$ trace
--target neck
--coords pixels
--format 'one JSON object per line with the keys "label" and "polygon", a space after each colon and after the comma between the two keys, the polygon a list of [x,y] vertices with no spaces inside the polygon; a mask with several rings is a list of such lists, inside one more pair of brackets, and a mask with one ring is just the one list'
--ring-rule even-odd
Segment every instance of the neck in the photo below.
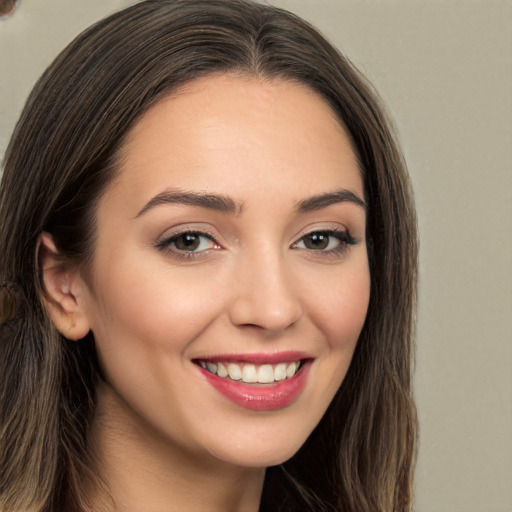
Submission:
{"label": "neck", "polygon": [[98,391],[98,405],[90,436],[90,443],[97,466],[95,470],[105,485],[98,485],[87,491],[93,510],[124,512],[181,512],[185,510],[200,510],[204,512],[258,512],[265,471],[259,468],[241,468],[219,460],[207,453],[193,452],[177,445],[157,431],[153,430],[125,404],[121,402],[113,390],[106,385],[101,385]]}

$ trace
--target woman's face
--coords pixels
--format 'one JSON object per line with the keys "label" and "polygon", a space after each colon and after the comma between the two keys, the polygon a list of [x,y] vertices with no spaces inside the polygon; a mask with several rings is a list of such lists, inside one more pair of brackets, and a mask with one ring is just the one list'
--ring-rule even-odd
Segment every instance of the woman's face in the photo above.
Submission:
{"label": "woman's face", "polygon": [[155,105],[133,128],[123,149],[119,173],[101,198],[97,211],[97,237],[91,279],[87,281],[84,305],[106,379],[106,392],[122,417],[121,428],[140,432],[185,455],[205,457],[247,467],[263,467],[280,463],[295,453],[318,423],[345,376],[366,315],[370,289],[362,183],[356,157],[345,132],[326,103],[308,88],[286,81],[268,81],[230,76],[212,76],[195,81]]}

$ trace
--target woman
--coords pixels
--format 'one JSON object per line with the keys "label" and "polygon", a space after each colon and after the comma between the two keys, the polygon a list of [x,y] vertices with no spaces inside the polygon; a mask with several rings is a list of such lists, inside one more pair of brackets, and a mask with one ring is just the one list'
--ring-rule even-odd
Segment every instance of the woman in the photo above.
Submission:
{"label": "woman", "polygon": [[416,241],[414,211],[405,167],[379,105],[359,73],[310,26],[286,11],[238,0],[168,0],[141,2],[96,24],[71,43],[48,69],[32,91],[8,147],[0,192],[1,277],[5,319],[0,329],[1,361],[0,507],[6,511],[165,510],[410,511],[416,422],[411,392],[411,364],[416,271]]}

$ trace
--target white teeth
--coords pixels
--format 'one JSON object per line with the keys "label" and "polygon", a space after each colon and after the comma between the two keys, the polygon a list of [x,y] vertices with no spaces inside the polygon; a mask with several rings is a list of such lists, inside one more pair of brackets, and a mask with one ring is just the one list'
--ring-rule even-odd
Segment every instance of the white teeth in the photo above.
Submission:
{"label": "white teeth", "polygon": [[284,363],[280,363],[275,367],[274,372],[274,377],[276,381],[284,380],[286,377],[286,364]]}
{"label": "white teeth", "polygon": [[256,367],[252,364],[247,364],[243,366],[242,376],[242,380],[247,383],[254,383],[258,382],[258,375],[256,371]]}
{"label": "white teeth", "polygon": [[267,384],[284,380],[293,377],[299,368],[300,362],[281,363],[274,365],[266,364],[258,365],[247,363],[237,364],[239,363],[225,363],[219,362],[215,363],[208,361],[198,361],[201,367],[223,378],[229,378],[235,381],[241,380],[245,383],[254,383]]}
{"label": "white teeth", "polygon": [[236,381],[241,380],[242,376],[242,374],[240,366],[236,364],[232,363],[228,365],[227,369],[229,376],[231,379]]}
{"label": "white teeth", "polygon": [[211,372],[213,373],[217,373],[217,364],[210,362],[206,362],[206,369]]}
{"label": "white teeth", "polygon": [[275,378],[274,371],[271,365],[267,364],[266,365],[262,365],[258,370],[257,375],[257,379],[259,383],[270,383],[274,382]]}
{"label": "white teeth", "polygon": [[217,365],[217,374],[219,377],[223,377],[224,378],[229,376],[228,372],[224,364],[219,362]]}
{"label": "white teeth", "polygon": [[291,363],[287,366],[286,371],[286,376],[289,378],[293,376],[296,372],[299,363]]}

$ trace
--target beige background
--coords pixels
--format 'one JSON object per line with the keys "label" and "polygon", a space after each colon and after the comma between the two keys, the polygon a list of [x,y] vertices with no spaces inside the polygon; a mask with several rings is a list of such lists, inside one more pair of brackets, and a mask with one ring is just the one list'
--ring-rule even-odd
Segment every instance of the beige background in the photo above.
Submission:
{"label": "beige background", "polygon": [[[512,2],[508,0],[450,0],[446,1],[386,0],[272,0],[274,4],[285,7],[313,22],[369,76],[380,92],[395,119],[415,186],[421,238],[421,287],[417,349],[416,394],[421,424],[421,438],[417,474],[416,511],[421,512],[512,512],[512,80]],[[11,131],[31,86],[56,53],[80,30],[106,14],[133,2],[129,0],[21,0],[18,10],[9,18],[0,21],[0,154],[4,152]]]}

